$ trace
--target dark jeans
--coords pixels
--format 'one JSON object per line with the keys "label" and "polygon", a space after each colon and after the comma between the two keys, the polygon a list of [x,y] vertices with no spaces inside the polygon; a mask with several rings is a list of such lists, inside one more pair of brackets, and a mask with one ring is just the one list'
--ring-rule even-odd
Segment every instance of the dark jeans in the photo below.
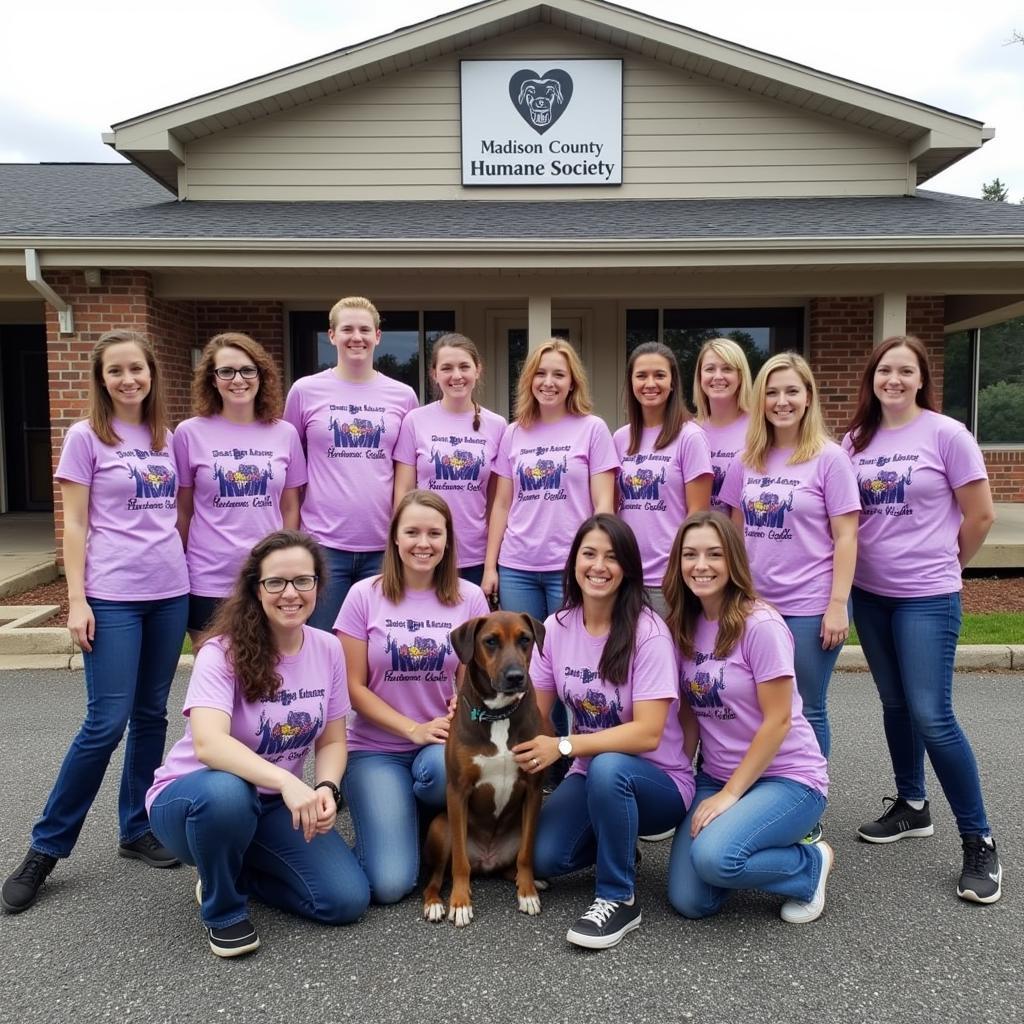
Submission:
{"label": "dark jeans", "polygon": [[380,574],[384,551],[352,552],[322,547],[326,564],[327,580],[320,583],[318,599],[315,609],[308,621],[308,625],[332,633],[340,609],[352,585],[358,581]]}

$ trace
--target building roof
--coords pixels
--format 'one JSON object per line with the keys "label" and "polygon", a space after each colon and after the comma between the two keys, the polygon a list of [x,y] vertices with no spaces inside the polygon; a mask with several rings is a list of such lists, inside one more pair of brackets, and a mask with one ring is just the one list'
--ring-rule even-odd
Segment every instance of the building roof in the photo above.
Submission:
{"label": "building roof", "polygon": [[165,190],[130,164],[0,164],[0,246],[11,248],[79,240],[216,240],[421,241],[425,242],[562,240],[631,241],[799,239],[1004,238],[1024,241],[1024,207],[920,190],[915,197],[693,200],[502,201],[346,202],[180,202],[168,199]]}

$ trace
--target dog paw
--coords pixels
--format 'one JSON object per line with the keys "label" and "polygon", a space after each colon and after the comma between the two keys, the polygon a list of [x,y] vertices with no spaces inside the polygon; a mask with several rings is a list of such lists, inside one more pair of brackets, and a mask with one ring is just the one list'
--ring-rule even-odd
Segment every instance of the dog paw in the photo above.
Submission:
{"label": "dog paw", "polygon": [[448,916],[448,920],[454,923],[456,927],[464,927],[471,923],[473,916],[473,910],[472,905],[466,905],[462,906],[452,906],[449,911]]}
{"label": "dog paw", "polygon": [[518,895],[518,908],[520,912],[533,916],[538,915],[541,911],[541,905],[539,896],[535,895],[527,895],[529,896]]}
{"label": "dog paw", "polygon": [[434,923],[443,921],[445,914],[445,905],[441,902],[438,901],[434,902],[425,903],[423,909],[423,915],[426,920]]}

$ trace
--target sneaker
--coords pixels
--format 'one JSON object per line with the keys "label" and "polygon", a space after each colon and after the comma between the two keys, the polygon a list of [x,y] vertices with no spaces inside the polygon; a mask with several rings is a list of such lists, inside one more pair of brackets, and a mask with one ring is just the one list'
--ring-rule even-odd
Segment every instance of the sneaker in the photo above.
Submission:
{"label": "sneaker", "polygon": [[921,811],[913,808],[901,797],[885,797],[882,802],[890,804],[882,816],[875,820],[861,825],[858,829],[859,837],[868,842],[880,844],[890,843],[904,838],[933,836],[934,832],[927,799]]}
{"label": "sneaker", "polygon": [[639,927],[641,923],[641,912],[638,903],[629,904],[596,898],[590,907],[568,931],[566,937],[569,942],[582,947],[593,949],[603,949],[612,947],[619,943],[625,934]]}
{"label": "sneaker", "polygon": [[180,862],[171,851],[162,845],[152,832],[146,832],[137,839],[129,843],[120,842],[118,850],[120,856],[127,858],[140,860],[152,867],[163,868],[169,868],[179,866]]}
{"label": "sneaker", "polygon": [[963,867],[958,884],[957,891],[958,896],[966,900],[984,904],[994,903],[1000,899],[1002,870],[993,838],[976,835],[966,835],[962,837],[963,853]]}
{"label": "sneaker", "polygon": [[781,918],[788,923],[797,924],[811,923],[819,918],[824,910],[827,879],[834,863],[834,851],[827,842],[822,841],[814,845],[823,858],[818,882],[811,900],[807,902],[788,900],[781,907]]}
{"label": "sneaker", "polygon": [[260,946],[260,941],[255,928],[248,918],[240,922],[221,928],[207,928],[210,949],[216,955],[223,958],[240,956],[255,950]]}
{"label": "sneaker", "polygon": [[819,843],[823,837],[823,830],[820,822],[817,822],[812,828],[805,837],[800,840],[801,844],[812,845]]}
{"label": "sneaker", "polygon": [[36,901],[39,891],[45,880],[57,863],[57,858],[35,850],[30,849],[18,868],[7,878],[2,887],[2,896],[0,900],[4,910],[10,913],[19,913],[27,909]]}
{"label": "sneaker", "polygon": [[197,877],[195,885],[195,896],[196,902],[201,908],[202,902],[202,887],[201,878]]}
{"label": "sneaker", "polygon": [[674,836],[676,829],[674,828],[659,833],[648,835],[643,835],[639,836],[639,840],[646,842],[658,842],[666,840]]}

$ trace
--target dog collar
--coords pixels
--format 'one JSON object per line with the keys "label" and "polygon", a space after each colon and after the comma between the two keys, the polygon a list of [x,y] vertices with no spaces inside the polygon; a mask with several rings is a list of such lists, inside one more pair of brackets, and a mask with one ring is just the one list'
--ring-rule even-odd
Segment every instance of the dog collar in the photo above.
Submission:
{"label": "dog collar", "polygon": [[486,706],[478,708],[471,705],[468,700],[464,697],[469,708],[471,721],[490,722],[506,720],[512,716],[518,708],[522,698],[504,708],[497,710],[488,709]]}

